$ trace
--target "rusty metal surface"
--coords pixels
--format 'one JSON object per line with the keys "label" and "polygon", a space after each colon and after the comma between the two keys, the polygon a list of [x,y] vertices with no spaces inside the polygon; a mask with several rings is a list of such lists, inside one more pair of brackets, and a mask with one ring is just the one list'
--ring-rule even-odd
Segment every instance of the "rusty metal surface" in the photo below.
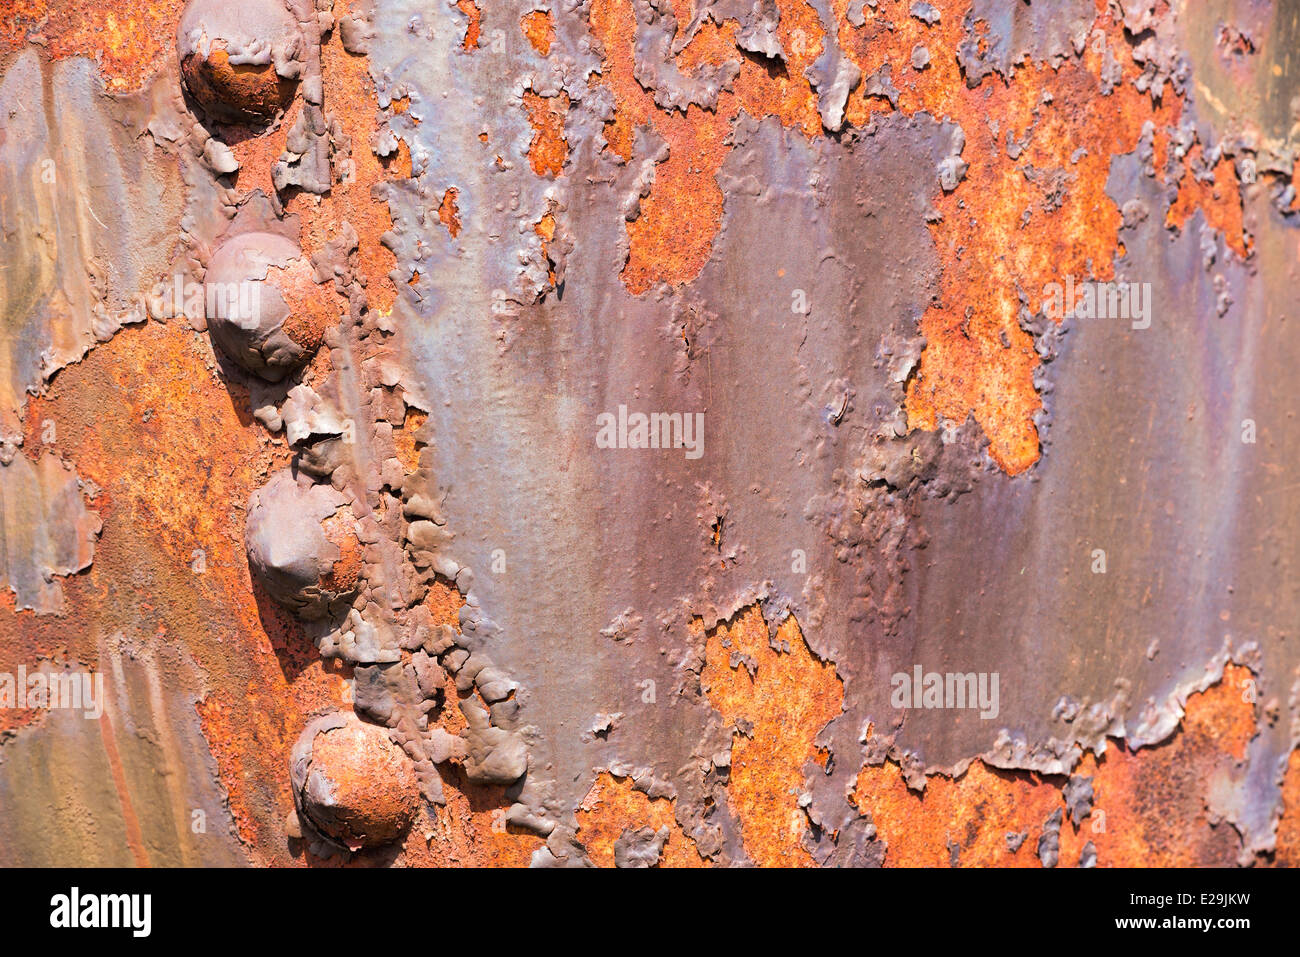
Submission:
{"label": "rusty metal surface", "polygon": [[[0,13],[0,864],[1016,866],[1289,865],[1300,859],[1300,663],[1296,548],[1293,296],[1300,260],[1295,173],[1300,96],[1292,59],[1300,6],[1283,0],[964,0],[503,2],[16,0]],[[1054,294],[1131,283],[1133,315],[1062,314]],[[58,708],[50,691],[83,682],[94,701]]]}

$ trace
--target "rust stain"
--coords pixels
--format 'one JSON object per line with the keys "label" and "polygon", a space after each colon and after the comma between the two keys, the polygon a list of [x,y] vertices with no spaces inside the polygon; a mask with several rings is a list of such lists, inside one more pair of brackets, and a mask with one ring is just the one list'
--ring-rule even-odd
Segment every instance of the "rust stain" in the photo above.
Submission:
{"label": "rust stain", "polygon": [[542,10],[534,10],[524,15],[520,22],[522,32],[536,51],[543,56],[548,56],[552,45],[555,40],[555,32],[551,12]]}
{"label": "rust stain", "polygon": [[[1257,731],[1254,708],[1242,688],[1252,676],[1248,669],[1229,665],[1221,682],[1187,700],[1185,718],[1173,738],[1159,746],[1132,751],[1115,741],[1099,759],[1087,753],[1075,773],[1093,779],[1093,812],[1076,825],[1066,816],[1060,830],[1060,866],[1076,866],[1088,842],[1096,849],[1098,866],[1234,866],[1241,840],[1229,822],[1216,821],[1204,802],[1207,782],[1228,778],[1243,767],[1247,744]],[[955,844],[957,861],[964,866],[1041,866],[1036,847],[1045,822],[1056,810],[1065,808],[1062,792],[1067,779],[993,768],[976,758],[959,776],[931,775],[922,794],[907,788],[895,763],[863,767],[851,800],[862,813],[870,815],[880,837],[888,843],[885,866],[918,867],[951,867]],[[1026,835],[1016,851],[1007,844],[1008,834]]]}
{"label": "rust stain", "polygon": [[456,7],[467,16],[468,20],[462,46],[465,51],[472,51],[478,48],[481,35],[481,12],[475,0],[457,0]]}
{"label": "rust stain", "polygon": [[[1106,98],[1100,95],[1103,55],[1092,42],[1080,62],[1069,61],[1057,69],[1020,64],[1006,81],[995,73],[971,90],[957,62],[963,17],[949,11],[932,27],[911,16],[909,0],[886,0],[864,11],[864,27],[849,24],[847,0],[834,4],[841,47],[867,78],[886,68],[898,93],[897,111],[909,116],[923,110],[937,117],[980,117],[966,124],[966,179],[948,194],[936,188],[936,205],[943,218],[930,226],[942,261],[940,298],[921,320],[927,345],[908,391],[909,426],[930,430],[973,414],[990,438],[990,456],[1009,474],[1019,474],[1039,460],[1038,434],[1032,419],[1042,406],[1032,380],[1038,361],[1030,337],[1017,322],[1022,290],[1036,309],[1044,285],[1067,276],[1111,280],[1121,216],[1105,192],[1111,156],[1136,149],[1145,122],[1155,124],[1157,162],[1166,155],[1167,127],[1178,124],[1183,101],[1168,93],[1158,107],[1131,85],[1140,70],[1130,57],[1124,31],[1100,0],[1098,29],[1123,63],[1122,80]],[[634,76],[632,50],[636,21],[629,4],[596,0],[591,9],[592,29],[606,50],[600,81],[614,91],[617,107],[604,132],[608,148],[625,160],[632,160],[637,129],[650,125],[668,144],[638,218],[628,224],[629,258],[622,279],[636,295],[661,282],[680,285],[693,279],[707,262],[721,218],[722,195],[715,178],[727,153],[731,124],[740,109],[757,118],[771,115],[813,137],[823,133],[814,95],[802,73],[825,46],[819,18],[803,0],[783,0],[778,32],[791,56],[784,71],[735,47],[735,22],[705,23],[675,61],[683,72],[735,60],[741,65],[733,90],[720,92],[716,109],[661,110]],[[1229,160],[1216,178],[1222,189],[1192,189],[1171,212],[1171,226],[1196,207],[1244,254],[1239,188]],[[860,82],[846,104],[846,123],[860,127],[894,108],[883,94],[870,94]],[[925,68],[911,67],[912,51],[923,44],[931,55]],[[1012,140],[1020,146],[1014,160],[1008,149]]]}
{"label": "rust stain", "polygon": [[435,625],[447,625],[459,628],[459,612],[465,603],[464,597],[456,587],[442,578],[438,578],[430,586],[424,602],[432,613],[432,620]]}
{"label": "rust stain", "polygon": [[1194,211],[1201,209],[1209,226],[1224,235],[1227,246],[1243,259],[1249,257],[1252,247],[1251,239],[1244,229],[1240,185],[1234,164],[1225,156],[1213,168],[1213,179],[1209,182],[1202,182],[1189,169],[1203,154],[1199,142],[1188,151],[1187,166],[1178,182],[1177,198],[1167,211],[1166,226],[1181,230]]}
{"label": "rust stain", "polygon": [[[959,844],[961,864],[973,866],[1040,866],[1034,849],[1043,823],[1062,803],[1060,789],[1036,775],[992,769],[976,759],[965,773],[954,780],[941,776],[930,777],[923,795],[907,788],[895,763],[862,769],[852,799],[861,812],[869,813],[880,837],[888,843],[885,866],[918,867],[945,867],[950,865],[949,842]],[[1014,853],[1008,848],[1006,834],[1028,831],[1028,839]]]}
{"label": "rust stain", "polygon": [[140,825],[133,806],[130,791],[117,747],[111,719],[108,713],[100,715],[99,724],[103,745],[119,801],[126,832],[126,840],[136,867],[149,867],[149,860]]}
{"label": "rust stain", "polygon": [[340,558],[334,562],[329,574],[321,579],[322,587],[341,592],[349,591],[359,583],[362,570],[363,546],[356,534],[356,520],[349,505],[322,521],[326,539],[340,550]]}
{"label": "rust stain", "polygon": [[[399,138],[397,152],[385,158],[378,157],[369,145],[385,114],[375,109],[375,93],[367,58],[346,52],[336,30],[321,47],[321,64],[331,112],[351,142],[352,175],[342,182],[335,182],[317,207],[314,197],[299,193],[286,202],[286,211],[302,209],[304,226],[301,242],[305,251],[316,252],[341,233],[346,220],[358,235],[357,267],[365,282],[369,307],[385,313],[391,309],[396,290],[389,276],[397,260],[380,239],[392,226],[386,203],[376,201],[373,190],[382,182],[409,180],[412,175],[411,157],[406,143]],[[387,113],[399,116],[404,107],[395,102]]]}
{"label": "rust stain", "polygon": [[[1124,79],[1107,98],[1099,95],[1103,55],[1091,43],[1081,61],[1068,61],[1058,69],[1020,64],[1006,81],[992,74],[975,89],[968,88],[956,60],[961,18],[946,15],[932,29],[907,16],[900,3],[882,2],[874,19],[860,30],[842,29],[841,39],[866,76],[887,64],[908,64],[913,46],[924,42],[930,53],[929,66],[919,71],[907,66],[894,70],[900,112],[981,118],[964,124],[966,178],[947,194],[936,189],[936,205],[943,218],[930,226],[942,262],[940,298],[921,320],[927,342],[919,371],[908,387],[909,426],[932,430],[943,420],[961,422],[972,412],[990,439],[990,455],[1008,474],[1019,474],[1039,459],[1038,435],[1032,419],[1042,405],[1031,380],[1038,360],[1029,337],[1019,326],[1020,292],[1026,293],[1031,310],[1040,307],[1043,285],[1065,278],[1112,280],[1121,215],[1105,192],[1111,156],[1135,150],[1145,122],[1162,128],[1178,122],[1182,101],[1168,95],[1158,109],[1129,82],[1140,72],[1128,56],[1122,29],[1104,9],[1096,26],[1124,62]],[[848,120],[858,124],[891,107],[887,100],[859,91],[847,106]]]}
{"label": "rust stain", "polygon": [[11,0],[0,15],[0,47],[18,48],[30,42],[39,45],[52,61],[80,55],[95,60],[108,90],[114,93],[129,93],[141,89],[158,71],[171,67],[175,60],[174,33],[185,0],[154,0],[107,4],[93,0]]}
{"label": "rust stain", "polygon": [[453,240],[458,236],[462,225],[456,200],[459,193],[455,187],[450,187],[445,191],[438,210],[439,220],[448,231]]}
{"label": "rust stain", "polygon": [[427,420],[427,413],[408,407],[402,427],[394,430],[393,436],[397,455],[406,473],[414,472],[419,466],[419,449],[422,445],[416,434]]}
{"label": "rust stain", "polygon": [[533,853],[544,846],[544,840],[535,834],[522,830],[506,818],[505,808],[509,803],[502,787],[470,784],[459,769],[449,769],[443,774],[447,800],[445,806],[426,810],[421,820],[416,823],[403,849],[402,864],[419,867],[484,866],[520,868],[528,866]]}
{"label": "rust stain", "polygon": [[[634,76],[633,42],[637,23],[630,4],[612,0],[593,0],[590,12],[591,29],[605,49],[605,69],[600,78],[614,93],[617,105],[614,119],[605,127],[608,146],[627,161],[632,158],[636,129],[650,122],[668,144],[668,157],[655,168],[655,181],[649,196],[642,202],[640,216],[627,226],[631,252],[622,277],[629,291],[639,295],[657,282],[684,283],[695,277],[707,260],[721,219],[722,195],[715,178],[727,151],[723,144],[736,111],[734,101],[720,102],[716,111],[702,110],[692,104],[685,113],[660,111]],[[699,63],[705,47],[715,59],[723,47],[716,26],[706,24],[678,58],[684,71]]]}
{"label": "rust stain", "polygon": [[1293,750],[1289,758],[1283,781],[1281,815],[1278,825],[1275,862],[1278,866],[1293,867],[1300,866],[1300,750]]}
{"label": "rust stain", "polygon": [[557,177],[561,175],[568,155],[568,144],[564,134],[565,117],[570,105],[569,97],[563,93],[550,97],[543,97],[529,90],[523,93],[523,103],[534,133],[528,152],[531,169],[538,175]]}
{"label": "rust stain", "polygon": [[[816,10],[804,0],[777,0],[780,17],[776,32],[788,57],[783,64],[735,49],[740,58],[740,71],[735,81],[734,91],[742,110],[754,117],[777,116],[784,126],[796,128],[809,138],[820,136],[823,132],[816,94],[804,73],[821,55],[825,47],[825,32]],[[721,32],[727,43],[735,45],[735,21],[727,21]]]}
{"label": "rust stain", "polygon": [[774,642],[789,651],[775,649],[760,611],[751,605],[729,624],[721,624],[706,637],[704,666],[700,676],[701,689],[726,722],[739,725],[733,734],[728,801],[742,827],[746,852],[756,863],[766,866],[811,866],[813,861],[801,843],[809,822],[798,799],[805,787],[804,766],[818,757],[814,738],[842,710],[843,686],[832,664],[817,660],[805,643],[797,622],[790,616],[778,627]]}
{"label": "rust stain", "polygon": [[651,798],[646,793],[635,788],[631,779],[602,770],[577,809],[577,840],[584,845],[592,861],[597,867],[615,867],[615,844],[626,828],[648,827],[656,831],[668,827],[669,836],[663,847],[659,866],[677,868],[695,868],[708,866],[708,862],[702,858],[694,841],[684,834],[674,815],[674,801],[666,797]]}

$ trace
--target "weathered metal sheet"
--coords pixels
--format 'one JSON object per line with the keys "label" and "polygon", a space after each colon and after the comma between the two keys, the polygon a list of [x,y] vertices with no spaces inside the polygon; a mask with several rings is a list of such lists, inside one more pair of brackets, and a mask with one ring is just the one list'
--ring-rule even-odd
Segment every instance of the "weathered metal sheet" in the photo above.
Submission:
{"label": "weathered metal sheet", "polygon": [[[537,3],[308,0],[89,9],[30,0],[0,21],[5,437],[0,668],[112,676],[97,718],[15,699],[0,714],[0,862],[168,863],[960,865],[1291,864],[1300,852],[1296,528],[1289,290],[1298,270],[1294,75],[1288,52],[1300,12],[1289,3],[717,2],[676,9],[666,0]],[[1077,290],[1101,304],[1061,315]]]}

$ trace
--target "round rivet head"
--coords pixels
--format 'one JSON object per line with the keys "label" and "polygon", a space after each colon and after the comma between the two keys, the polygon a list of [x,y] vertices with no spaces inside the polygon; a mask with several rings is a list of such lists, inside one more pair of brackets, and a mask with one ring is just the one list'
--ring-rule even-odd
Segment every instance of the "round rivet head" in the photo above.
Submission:
{"label": "round rivet head", "polygon": [[182,80],[187,91],[209,117],[221,122],[247,124],[265,123],[280,114],[289,104],[302,69],[301,57],[305,44],[298,24],[280,0],[191,0],[183,12],[177,31],[177,48]]}
{"label": "round rivet head", "polygon": [[418,811],[418,783],[412,761],[391,739],[386,729],[363,722],[350,712],[337,712],[313,719],[304,729],[293,749],[291,764],[291,781],[300,821],[335,843],[353,851],[383,845],[398,839],[408,830]]}
{"label": "round rivet head", "polygon": [[362,545],[358,536],[357,523],[344,495],[328,485],[301,484],[287,470],[278,473],[250,497],[245,526],[245,538],[251,574],[273,600],[305,619],[316,619],[345,610],[346,599],[357,591],[362,569]]}
{"label": "round rivet head", "polygon": [[326,330],[339,321],[331,287],[316,283],[315,271],[297,244],[284,236],[262,232],[242,233],[222,243],[213,254],[204,279],[205,311],[209,333],[215,345],[236,364],[269,381],[278,381],[310,359],[320,346]]}

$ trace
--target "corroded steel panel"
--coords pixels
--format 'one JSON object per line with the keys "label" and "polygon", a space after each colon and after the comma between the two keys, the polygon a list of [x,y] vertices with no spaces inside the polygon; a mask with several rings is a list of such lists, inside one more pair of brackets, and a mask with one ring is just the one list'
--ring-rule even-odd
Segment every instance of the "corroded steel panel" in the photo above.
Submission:
{"label": "corroded steel panel", "polygon": [[1247,0],[664,1],[195,0],[165,3],[16,0],[0,19],[0,864],[713,865],[1074,866],[1295,863],[1300,852],[1300,665],[1291,624],[1299,613],[1293,369],[1300,358],[1291,293],[1300,272],[1295,3]]}

